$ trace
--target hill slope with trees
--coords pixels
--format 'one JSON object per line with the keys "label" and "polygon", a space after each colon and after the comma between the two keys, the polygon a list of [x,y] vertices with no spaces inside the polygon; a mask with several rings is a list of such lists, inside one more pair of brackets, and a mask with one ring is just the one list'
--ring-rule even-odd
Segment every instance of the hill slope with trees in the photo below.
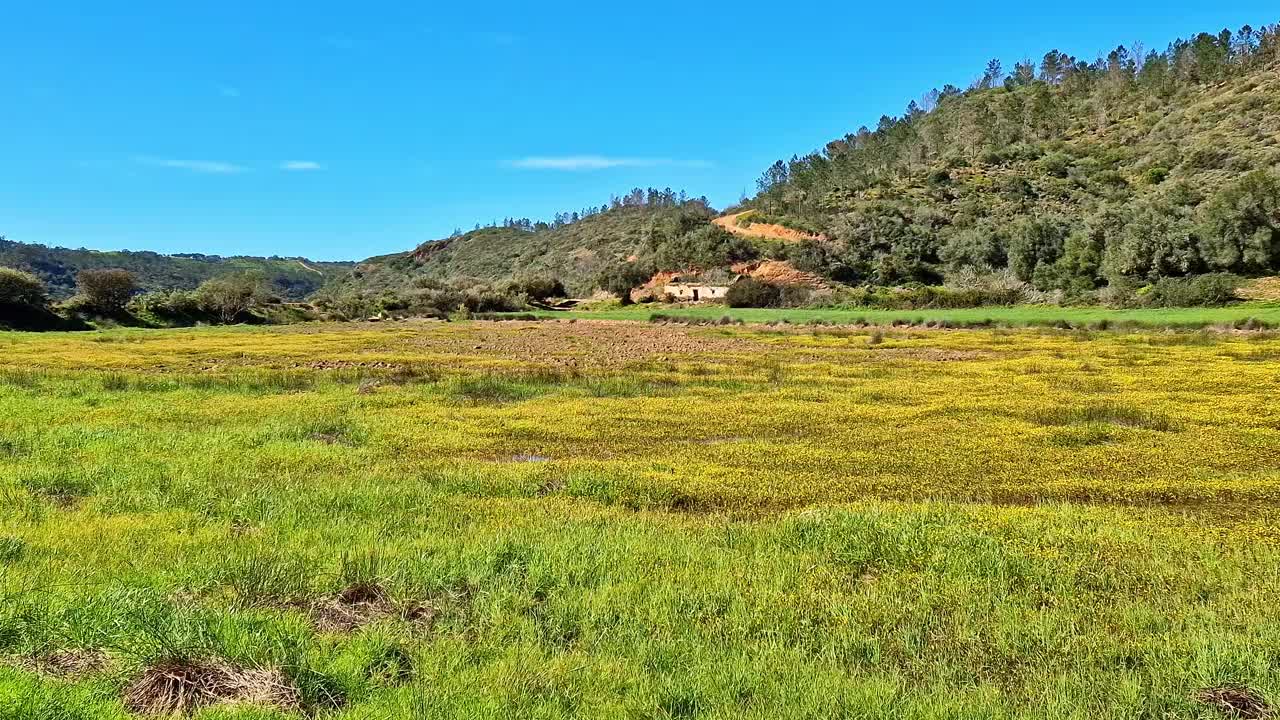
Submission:
{"label": "hill slope with trees", "polygon": [[162,255],[154,252],[120,251],[109,252],[56,248],[10,241],[0,237],[0,267],[8,267],[31,273],[44,282],[51,297],[56,300],[67,299],[75,293],[77,273],[87,270],[122,269],[131,273],[142,291],[190,290],[211,279],[233,273],[257,271],[285,298],[296,300],[303,299],[336,278],[344,277],[355,264],[346,262],[315,262],[299,258],[224,257],[209,255]]}
{"label": "hill slope with trees", "polygon": [[833,141],[815,153],[776,163],[759,179],[759,194],[747,203],[760,222],[772,221],[825,238],[786,246],[782,251],[798,266],[850,284],[936,283],[1001,270],[1040,288],[1082,297],[1105,287],[1120,294],[1159,280],[1208,273],[1275,274],[1280,264],[1280,26],[1197,35],[1157,52],[1123,46],[1089,63],[1053,49],[1039,61],[1021,61],[1007,74],[995,59],[967,91],[948,85],[910,103],[903,114]]}
{"label": "hill slope with trees", "polygon": [[692,266],[713,267],[756,256],[750,244],[711,224],[716,214],[704,198],[689,199],[670,190],[636,189],[605,206],[557,216],[553,222],[535,222],[525,219],[509,219],[498,225],[423,244],[411,252],[372,258],[360,264],[336,290],[361,293],[407,293],[443,282],[474,282],[490,283],[534,277],[549,278],[560,282],[570,295],[584,295],[602,287],[602,279],[621,266],[632,265],[647,272]]}

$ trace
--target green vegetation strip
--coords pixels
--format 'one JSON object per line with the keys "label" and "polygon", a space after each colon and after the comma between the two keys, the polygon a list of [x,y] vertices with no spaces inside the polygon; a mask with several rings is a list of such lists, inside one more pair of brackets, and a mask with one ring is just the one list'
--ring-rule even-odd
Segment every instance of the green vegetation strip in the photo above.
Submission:
{"label": "green vegetation strip", "polygon": [[712,305],[693,307],[641,306],[593,311],[553,312],[544,311],[532,314],[543,319],[651,320],[656,316],[676,319],[715,320],[723,317],[750,323],[786,322],[793,323],[823,322],[838,324],[868,324],[875,325],[940,323],[967,326],[1001,325],[1015,327],[1050,326],[1064,323],[1074,327],[1097,326],[1103,324],[1130,325],[1153,328],[1202,328],[1243,324],[1252,319],[1265,328],[1280,325],[1280,304],[1245,304],[1229,307],[1114,310],[1110,309],[1033,306],[922,310],[838,309],[738,309]]}

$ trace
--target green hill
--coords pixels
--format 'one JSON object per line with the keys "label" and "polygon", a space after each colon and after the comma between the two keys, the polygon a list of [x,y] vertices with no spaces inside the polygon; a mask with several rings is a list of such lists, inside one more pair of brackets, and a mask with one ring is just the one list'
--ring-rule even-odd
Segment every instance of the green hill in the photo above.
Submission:
{"label": "green hill", "polygon": [[553,223],[532,223],[526,220],[507,221],[503,226],[484,228],[446,239],[428,242],[409,252],[373,258],[359,264],[343,283],[345,289],[366,292],[403,291],[436,281],[459,281],[470,279],[489,283],[523,276],[553,277],[561,281],[571,294],[580,295],[595,291],[600,273],[614,265],[632,260],[661,265],[682,263],[686,258],[673,256],[675,250],[689,245],[693,253],[704,236],[714,237],[718,243],[724,234],[710,224],[715,215],[704,199],[683,200],[668,191],[633,192],[629,197],[636,200]]}
{"label": "green hill", "polygon": [[251,270],[262,272],[285,298],[297,300],[304,298],[334,279],[345,276],[355,263],[315,262],[298,258],[223,257],[208,255],[163,255],[152,252],[119,251],[111,252],[57,248],[0,239],[0,266],[16,268],[35,274],[47,284],[51,297],[63,300],[75,293],[76,275],[80,270],[118,268],[127,270],[134,274],[143,290],[193,289],[205,280],[230,273]]}
{"label": "green hill", "polygon": [[1022,61],[1007,75],[996,60],[967,91],[949,85],[909,104],[905,113],[826,144],[820,151],[774,164],[759,181],[759,195],[749,202],[759,222],[774,222],[825,237],[787,245],[783,251],[796,265],[848,283],[893,284],[927,282],[1006,270],[1044,290],[1088,293],[1105,286],[1134,287],[1164,278],[1218,272],[1259,275],[1280,271],[1280,28],[1199,34],[1156,53],[1122,47],[1089,63],[1054,50],[1037,62]]}

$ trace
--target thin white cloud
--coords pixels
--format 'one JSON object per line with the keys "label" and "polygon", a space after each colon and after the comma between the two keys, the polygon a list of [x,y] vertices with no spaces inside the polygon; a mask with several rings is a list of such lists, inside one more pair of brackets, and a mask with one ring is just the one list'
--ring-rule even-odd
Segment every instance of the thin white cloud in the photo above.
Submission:
{"label": "thin white cloud", "polygon": [[304,172],[325,170],[325,168],[322,164],[312,161],[293,160],[283,162],[279,165],[279,169],[292,172]]}
{"label": "thin white cloud", "polygon": [[702,161],[678,160],[667,158],[614,157],[597,155],[573,155],[569,156],[533,156],[511,161],[509,167],[531,170],[587,171],[623,168],[683,167],[696,168],[709,167],[709,163]]}
{"label": "thin white cloud", "polygon": [[145,165],[173,169],[184,170],[201,174],[216,174],[221,175],[236,174],[248,171],[247,167],[228,162],[216,161],[174,159],[150,157],[139,157],[136,162]]}
{"label": "thin white cloud", "polygon": [[229,85],[219,85],[217,89],[220,95],[227,98],[238,98],[242,95],[240,89]]}

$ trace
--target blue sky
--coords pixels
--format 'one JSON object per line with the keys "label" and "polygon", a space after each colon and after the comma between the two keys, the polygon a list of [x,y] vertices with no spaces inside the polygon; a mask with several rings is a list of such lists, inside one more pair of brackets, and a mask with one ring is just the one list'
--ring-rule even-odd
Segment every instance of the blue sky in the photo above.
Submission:
{"label": "blue sky", "polygon": [[806,152],[901,108],[933,86],[970,83],[991,56],[1006,63],[1055,49],[1090,58],[1123,42],[1161,48],[1178,35],[1280,21],[1271,1],[1218,3],[1138,0],[1096,4],[1001,2],[830,3],[728,2],[565,3],[261,2],[44,2],[8,3],[0,14],[6,29],[0,52],[0,232],[14,240],[75,247],[354,259],[395,251],[508,215],[538,218],[603,202],[633,186],[669,186],[709,197],[720,208],[735,201],[773,159]]}

